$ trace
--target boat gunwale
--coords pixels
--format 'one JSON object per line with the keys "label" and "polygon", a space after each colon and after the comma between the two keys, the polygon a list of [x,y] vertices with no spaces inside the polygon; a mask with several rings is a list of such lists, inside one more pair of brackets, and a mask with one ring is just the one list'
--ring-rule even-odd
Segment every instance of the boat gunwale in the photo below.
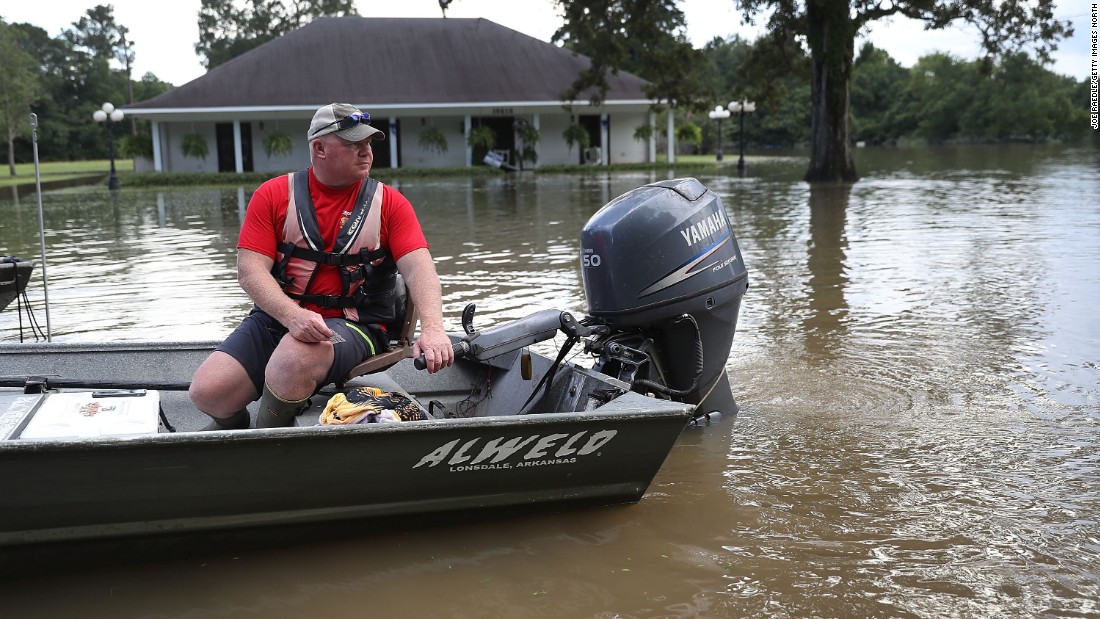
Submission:
{"label": "boat gunwale", "polygon": [[[238,430],[189,431],[159,431],[153,434],[26,439],[16,437],[0,441],[0,455],[28,452],[47,452],[98,449],[123,449],[165,444],[186,445],[202,445],[224,443],[241,444],[252,442],[326,440],[356,436],[382,436],[402,432],[432,433],[437,431],[486,429],[502,431],[512,428],[522,431],[537,427],[576,423],[588,424],[609,423],[619,424],[663,419],[668,417],[681,418],[686,426],[695,407],[690,404],[645,395],[629,391],[595,409],[586,411],[562,411],[541,413],[489,415],[388,423],[354,424],[333,426],[309,425],[280,428],[253,428]],[[0,359],[6,354],[36,354],[99,353],[116,354],[135,351],[171,354],[199,350],[214,350],[217,341],[114,341],[110,342],[55,342],[12,345],[0,344]],[[0,388],[0,394],[21,395],[17,387]],[[92,391],[79,387],[63,387],[61,393]],[[597,373],[597,378],[606,379],[607,385],[614,385],[614,378]],[[577,370],[592,372],[578,365]],[[134,385],[140,385],[142,380],[134,380]],[[39,394],[25,394],[30,398]]]}
{"label": "boat gunwale", "polygon": [[280,428],[253,428],[249,429],[181,432],[159,432],[155,434],[128,436],[105,436],[57,439],[24,439],[16,438],[0,441],[0,454],[27,451],[42,452],[60,450],[118,447],[142,447],[159,443],[193,445],[215,443],[243,443],[253,441],[280,441],[319,440],[358,435],[373,436],[407,432],[426,432],[448,429],[502,429],[560,425],[564,423],[596,424],[601,423],[625,423],[681,417],[687,422],[694,408],[690,405],[669,401],[674,406],[658,408],[627,408],[604,412],[598,411],[564,412],[443,419],[433,419],[418,421],[327,426],[322,425]]}

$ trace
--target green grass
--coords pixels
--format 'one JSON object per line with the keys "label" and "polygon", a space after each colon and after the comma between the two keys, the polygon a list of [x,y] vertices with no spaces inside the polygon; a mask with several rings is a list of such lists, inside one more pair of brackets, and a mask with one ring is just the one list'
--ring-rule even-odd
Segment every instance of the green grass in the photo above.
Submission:
{"label": "green grass", "polygon": [[[87,161],[41,162],[40,167],[41,181],[61,180],[65,179],[100,174],[108,175],[110,168],[110,160],[91,160]],[[0,168],[0,186],[5,186],[35,182],[35,172],[33,163],[20,163],[15,166],[16,176],[10,176],[10,171],[6,165]],[[125,170],[133,170],[133,161],[128,160],[116,160],[116,169],[121,173]]]}

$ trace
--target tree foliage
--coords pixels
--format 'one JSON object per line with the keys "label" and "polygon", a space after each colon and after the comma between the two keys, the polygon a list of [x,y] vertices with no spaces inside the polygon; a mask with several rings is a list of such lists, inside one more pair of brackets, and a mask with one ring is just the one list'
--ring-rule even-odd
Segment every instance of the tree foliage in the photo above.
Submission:
{"label": "tree foliage", "polygon": [[[1050,139],[1075,139],[1088,134],[1087,106],[1077,100],[1083,81],[1079,84],[1071,78],[1056,75],[1022,52],[1004,54],[991,68],[983,59],[969,61],[942,54],[924,56],[909,70],[897,89],[899,96],[884,112],[893,131],[885,134],[886,141],[908,138],[932,142],[959,141],[1039,141]],[[853,111],[857,119],[863,114],[872,115],[875,111],[858,109]]]}
{"label": "tree foliage", "polygon": [[[1009,53],[990,64],[986,59],[967,60],[940,53],[923,56],[910,68],[903,67],[886,52],[868,43],[862,46],[853,65],[851,100],[851,141],[872,144],[1013,141],[1075,140],[1089,135],[1087,116],[1087,81],[1057,75],[1023,52]],[[734,36],[728,40],[715,39],[704,47],[705,62],[696,69],[713,101],[721,103],[746,97],[757,102],[757,111],[745,123],[746,142],[757,147],[791,147],[810,143],[810,79],[807,70],[777,74],[765,86],[751,76],[760,70],[752,64],[763,58],[765,67],[780,64],[778,57],[758,56],[762,42],[749,43]],[[703,149],[712,152],[716,144],[716,123],[703,122]],[[790,52],[806,56],[794,65],[808,65],[808,55],[796,47]],[[735,116],[723,126],[734,132]]]}
{"label": "tree foliage", "polygon": [[0,129],[5,137],[7,158],[10,176],[15,176],[15,137],[29,131],[29,121],[30,105],[34,100],[38,87],[35,60],[19,44],[20,33],[0,19],[0,58],[4,59],[4,68],[0,72]]}
{"label": "tree foliage", "polygon": [[[5,25],[22,54],[4,51],[1,55],[5,60],[5,73],[18,73],[16,58],[28,58],[34,94],[27,109],[16,117],[16,127],[27,127],[27,110],[36,113],[40,122],[37,134],[41,160],[105,159],[109,152],[107,135],[102,125],[92,120],[92,113],[108,100],[121,108],[130,98],[130,90],[137,99],[150,98],[172,87],[148,73],[139,81],[131,80],[128,73],[135,53],[126,37],[128,30],[114,19],[112,7],[100,5],[89,9],[57,37],[51,37],[42,28],[24,23]],[[29,130],[17,133],[12,143],[15,161],[26,162],[33,158]],[[137,134],[149,134],[148,121],[138,121],[132,125]],[[138,147],[146,138],[136,134],[133,151],[144,151]]]}
{"label": "tree foliage", "polygon": [[589,58],[591,63],[562,95],[563,101],[574,101],[586,96],[593,105],[600,105],[609,89],[608,74],[615,75],[621,70],[629,71],[649,81],[646,95],[673,107],[699,108],[705,105],[705,93],[690,69],[701,62],[701,53],[692,47],[686,36],[686,20],[675,0],[556,0],[564,15],[564,25],[552,36],[552,42],[561,43],[570,49]]}
{"label": "tree foliage", "polygon": [[[986,17],[987,25],[980,30],[991,45],[1035,44],[1035,56],[1004,50],[996,56],[967,60],[940,53],[923,57],[911,68],[903,68],[885,52],[867,44],[853,55],[849,96],[849,140],[874,144],[961,141],[1074,139],[1088,134],[1089,83],[1050,73],[1042,63],[1058,37],[1068,34],[1067,26],[1052,21],[1048,2],[1005,0],[994,7],[973,10],[972,23],[984,12],[1001,11],[1005,18]],[[121,106],[127,100],[146,100],[173,87],[149,72],[136,81],[127,74],[135,53],[127,38],[128,30],[114,19],[110,5],[97,5],[72,21],[72,27],[53,38],[36,25],[0,23],[0,55],[6,62],[0,74],[0,92],[32,91],[27,105],[9,114],[7,103],[0,103],[0,134],[8,138],[9,158],[19,163],[32,160],[27,112],[33,111],[39,116],[38,144],[43,161],[106,158],[109,149],[103,126],[91,120],[91,113],[107,100]],[[749,144],[765,147],[811,144],[813,56],[805,36],[793,28],[771,30],[758,40],[715,39],[664,74],[668,81],[692,85],[693,96],[668,95],[662,100],[676,104],[678,125],[696,124],[702,129],[703,150],[715,147],[717,126],[696,113],[742,97],[756,101],[758,111],[745,119],[745,137]],[[660,45],[641,39],[647,35],[675,45],[684,32],[673,1],[661,0],[646,14],[655,24],[622,24],[621,19],[643,0],[562,0],[604,14],[585,17],[591,30],[581,37],[563,27],[561,40],[580,53],[593,54],[592,46],[607,45],[615,62],[603,64],[608,72],[617,67],[646,77],[659,67],[648,54]],[[119,141],[128,154],[147,154],[152,144],[148,121],[138,121],[133,139]],[[610,41],[600,41],[599,32],[604,22],[612,29]],[[721,126],[729,138],[737,126],[735,116]],[[937,24],[962,10],[944,8]],[[854,9],[870,14],[870,5],[860,2]],[[241,14],[262,1],[249,0]],[[706,103],[687,106],[693,97]],[[1021,14],[1034,26],[1026,29]],[[658,27],[661,10],[667,19]]]}
{"label": "tree foliage", "polygon": [[910,72],[885,52],[868,43],[862,47],[854,65],[851,90],[852,122],[853,140],[874,143],[883,143],[896,136],[895,132],[899,127],[895,105],[902,95],[902,90]]}
{"label": "tree foliage", "polygon": [[1047,62],[1059,39],[1073,33],[1069,24],[1053,18],[1054,0],[892,0],[737,0],[746,20],[751,23],[758,14],[768,14],[768,30],[779,42],[793,37],[805,43],[811,62],[811,84],[813,101],[811,121],[811,160],[807,181],[850,182],[858,178],[851,155],[850,99],[855,39],[870,23],[897,15],[924,21],[926,29],[941,29],[958,22],[970,24],[979,31],[982,45],[989,59],[1030,46],[1040,60]]}
{"label": "tree foliage", "polygon": [[354,0],[253,0],[202,0],[198,18],[199,40],[194,48],[207,69],[211,69],[269,41],[302,27],[318,17],[357,15]]}
{"label": "tree foliage", "polygon": [[[793,40],[779,46],[765,37],[752,43],[735,36],[726,39],[716,38],[706,44],[702,51],[705,61],[695,69],[712,103],[726,106],[730,101],[749,100],[756,103],[757,111],[747,117],[744,133],[747,143],[762,146],[789,146],[806,143],[809,138],[810,98],[808,60],[803,50]],[[718,123],[703,120],[703,150],[712,151],[716,148]],[[725,139],[739,127],[739,118],[735,115],[722,125]]]}
{"label": "tree foliage", "polygon": [[64,31],[62,35],[73,47],[84,52],[90,56],[106,60],[115,59],[125,47],[124,43],[128,29],[116,23],[113,13],[113,5],[98,5],[90,9],[73,24],[71,29]]}
{"label": "tree foliage", "polygon": [[[127,39],[128,29],[115,21],[112,5],[98,5],[89,10],[74,23],[71,28],[61,34],[76,50],[83,51],[88,57],[102,61],[116,60],[122,67],[126,80],[126,99],[118,102],[134,102],[131,71],[135,55],[131,42]],[[130,118],[131,132],[136,134],[137,129],[135,120]]]}

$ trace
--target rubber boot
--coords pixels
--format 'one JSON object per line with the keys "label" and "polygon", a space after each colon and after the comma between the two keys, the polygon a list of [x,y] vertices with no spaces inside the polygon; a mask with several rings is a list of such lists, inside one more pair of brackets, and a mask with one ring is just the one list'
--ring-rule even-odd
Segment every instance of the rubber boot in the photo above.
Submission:
{"label": "rubber boot", "polygon": [[212,417],[212,423],[203,428],[202,431],[223,430],[230,430],[245,429],[249,427],[250,421],[250,417],[247,409],[241,409],[228,418],[220,418]]}
{"label": "rubber boot", "polygon": [[287,427],[293,424],[294,418],[308,407],[309,399],[289,401],[278,396],[265,383],[263,393],[259,401],[259,410],[257,414],[257,428]]}

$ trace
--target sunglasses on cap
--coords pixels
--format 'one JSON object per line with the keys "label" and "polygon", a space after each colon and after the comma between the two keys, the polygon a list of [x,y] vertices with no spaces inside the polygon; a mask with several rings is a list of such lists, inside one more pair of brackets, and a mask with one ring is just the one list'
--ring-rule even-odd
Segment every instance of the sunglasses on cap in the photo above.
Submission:
{"label": "sunglasses on cap", "polygon": [[338,125],[339,130],[343,130],[352,128],[360,124],[369,124],[371,119],[369,113],[354,113],[327,124],[317,129],[314,133],[318,132],[333,125]]}

